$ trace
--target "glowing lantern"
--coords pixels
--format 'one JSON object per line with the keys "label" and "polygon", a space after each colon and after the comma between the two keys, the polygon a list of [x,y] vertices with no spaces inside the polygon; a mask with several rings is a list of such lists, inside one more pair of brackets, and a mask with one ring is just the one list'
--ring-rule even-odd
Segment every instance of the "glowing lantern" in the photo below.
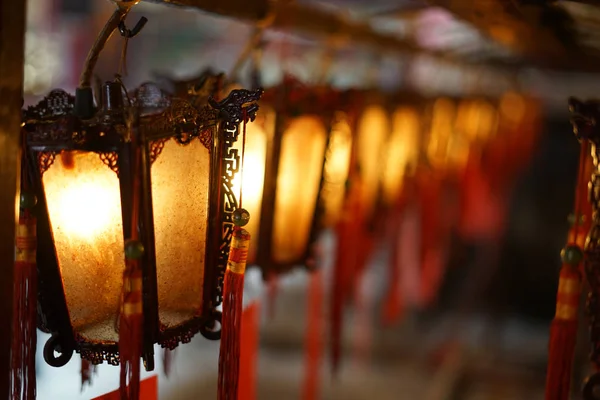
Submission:
{"label": "glowing lantern", "polygon": [[[262,114],[252,124],[248,124],[248,142],[253,134],[257,142],[266,143],[266,152],[255,155],[258,163],[258,157],[264,157],[264,182],[259,182],[259,177],[248,177],[249,184],[243,188],[244,208],[249,207],[246,198],[248,190],[254,191],[262,183],[263,188],[260,211],[260,222],[255,261],[267,276],[272,273],[282,273],[295,266],[304,265],[311,267],[312,246],[320,229],[324,226],[324,215],[335,219],[333,209],[341,201],[348,172],[349,159],[350,131],[342,113],[334,115],[335,107],[335,93],[313,88],[301,87],[287,78],[282,86],[267,92]],[[250,157],[250,152],[247,147],[245,156]],[[328,214],[323,210],[330,210]]]}
{"label": "glowing lantern", "polygon": [[361,115],[358,122],[356,141],[355,147],[356,157],[355,161],[359,171],[360,182],[361,186],[361,201],[363,208],[364,215],[368,220],[374,215],[377,204],[380,199],[381,181],[384,165],[382,161],[385,157],[385,151],[384,146],[390,134],[390,123],[388,113],[385,107],[376,102],[366,106]]}
{"label": "glowing lantern", "polygon": [[412,172],[416,167],[418,161],[419,151],[420,119],[417,109],[407,106],[400,106],[394,111],[392,119],[392,131],[386,147],[385,162],[385,166],[383,174],[383,191],[384,201],[386,205],[392,205],[396,200],[400,194],[404,177]]}
{"label": "glowing lantern", "polygon": [[[119,317],[125,265],[124,246],[128,258],[135,256],[142,259],[141,308],[143,315],[143,357],[147,370],[153,369],[153,345],[157,343],[171,349],[199,332],[209,339],[218,339],[220,333],[215,327],[221,316],[216,310],[222,299],[222,284],[233,227],[232,218],[238,202],[234,187],[242,156],[234,151],[243,118],[253,119],[262,91],[237,90],[219,103],[205,97],[205,106],[198,108],[183,100],[169,96],[152,84],[143,85],[125,100],[120,82],[108,82],[103,86],[102,107],[91,119],[80,119],[73,114],[75,98],[62,91],[53,91],[37,105],[24,111],[24,126],[32,187],[37,196],[40,328],[53,335],[44,348],[44,359],[52,366],[64,366],[75,350],[92,363],[118,364]],[[134,133],[140,145],[139,175],[142,189],[134,190]],[[134,229],[139,236],[139,247],[125,244]],[[135,193],[142,193],[138,201],[134,201]],[[133,229],[132,221],[139,221]]]}

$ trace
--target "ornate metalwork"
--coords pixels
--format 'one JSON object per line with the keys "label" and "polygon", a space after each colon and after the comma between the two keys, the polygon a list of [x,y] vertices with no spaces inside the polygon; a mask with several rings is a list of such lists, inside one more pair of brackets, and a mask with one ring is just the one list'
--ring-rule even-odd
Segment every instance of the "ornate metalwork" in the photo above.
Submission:
{"label": "ornate metalwork", "polygon": [[253,91],[243,90],[233,90],[228,97],[218,102],[209,97],[209,104],[220,112],[223,121],[220,127],[221,153],[219,169],[221,173],[221,181],[218,201],[221,206],[221,218],[222,234],[219,246],[219,255],[217,263],[217,285],[214,302],[215,307],[222,303],[223,283],[229,253],[229,249],[234,227],[232,216],[238,205],[237,197],[233,190],[233,180],[240,167],[240,155],[234,146],[239,134],[239,124],[244,121],[254,121],[258,110],[257,102],[263,94],[262,88]]}
{"label": "ornate metalwork", "polygon": [[586,241],[585,250],[584,268],[590,288],[587,301],[587,310],[589,315],[590,331],[590,336],[592,347],[590,357],[595,364],[600,365],[600,161],[600,132],[598,124],[600,120],[600,103],[595,101],[582,102],[576,99],[569,99],[569,107],[572,114],[571,121],[575,135],[580,140],[589,140],[592,145],[592,152],[594,167],[589,186],[589,198],[592,208],[592,225]]}
{"label": "ornate metalwork", "polygon": [[56,156],[56,152],[48,151],[44,152],[39,152],[38,155],[38,167],[41,175],[43,175],[50,167],[54,162]]}
{"label": "ornate metalwork", "polygon": [[164,148],[164,146],[168,139],[159,139],[150,143],[150,163],[154,163]]}
{"label": "ornate metalwork", "polygon": [[119,174],[118,159],[118,153],[114,152],[103,152],[98,154],[102,162],[106,165],[114,172],[118,175]]}
{"label": "ornate metalwork", "polygon": [[74,108],[75,98],[74,96],[61,89],[55,89],[48,94],[47,96],[34,106],[29,106],[23,113],[23,118],[25,121],[34,120],[41,120],[54,119],[63,116],[72,114]]}

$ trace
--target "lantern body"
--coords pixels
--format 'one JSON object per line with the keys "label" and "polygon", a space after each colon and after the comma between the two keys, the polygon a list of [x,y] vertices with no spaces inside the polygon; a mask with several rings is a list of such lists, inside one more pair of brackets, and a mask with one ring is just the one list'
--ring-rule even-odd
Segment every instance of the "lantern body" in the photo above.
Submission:
{"label": "lantern body", "polygon": [[[271,107],[275,114],[272,133],[267,132],[267,149],[256,262],[262,270],[265,277],[274,274],[282,274],[297,266],[314,267],[314,245],[321,230],[326,227],[325,218],[327,204],[336,204],[335,196],[343,197],[345,180],[347,176],[349,151],[348,147],[349,133],[348,122],[341,118],[335,141],[331,140],[332,126],[336,120],[334,114],[338,106],[337,93],[327,88],[303,86],[291,78],[286,77],[282,86],[268,90],[263,102]],[[328,185],[326,175],[331,179]],[[326,166],[327,159],[331,163]]]}
{"label": "lantern body", "polygon": [[381,175],[383,171],[383,164],[381,160],[385,159],[384,144],[388,137],[390,130],[390,125],[387,112],[383,106],[374,104],[366,107],[361,116],[358,124],[356,150],[357,155],[356,160],[360,172],[360,176],[362,192],[361,198],[364,214],[367,218],[371,218],[374,214],[381,186]]}
{"label": "lantern body", "polygon": [[277,177],[274,213],[274,224],[271,238],[274,262],[278,264],[291,264],[304,257],[309,240],[318,197],[323,166],[323,162],[327,139],[327,129],[319,117],[308,115],[288,120],[287,127],[282,131],[281,146]]}
{"label": "lantern body", "polygon": [[418,159],[418,151],[420,127],[419,115],[416,109],[405,106],[401,106],[394,111],[392,119],[392,130],[386,148],[386,152],[385,167],[383,175],[383,193],[384,201],[387,206],[393,205],[400,194],[404,177],[408,173],[410,169],[415,167]]}
{"label": "lantern body", "polygon": [[[261,92],[236,91],[231,97],[198,109],[187,102],[170,96],[151,84],[142,85],[131,97],[138,116],[132,124],[125,124],[125,115],[120,84],[108,83],[106,87],[104,108],[91,120],[80,120],[73,116],[74,98],[62,91],[54,91],[37,106],[24,111],[27,150],[32,156],[33,184],[38,196],[38,244],[40,329],[53,334],[44,350],[45,361],[54,366],[64,365],[75,350],[91,362],[118,364],[118,325],[124,263],[123,244],[132,234],[132,215],[137,213],[139,239],[144,248],[142,259],[143,356],[147,370],[153,369],[153,344],[158,343],[165,347],[173,348],[199,332],[209,339],[219,339],[219,332],[211,330],[219,316],[215,309],[221,301],[222,283],[233,226],[230,217],[237,205],[237,197],[231,192],[241,157],[231,150],[236,142],[242,115],[254,118]],[[137,134],[141,155],[141,196],[138,209],[133,209],[133,159],[136,151],[128,137]]]}
{"label": "lantern body", "polygon": [[347,113],[339,111],[335,113],[331,130],[324,167],[323,176],[322,198],[323,202],[323,226],[329,228],[334,226],[340,218],[344,203],[346,182],[349,176],[352,146],[352,133],[350,117]]}

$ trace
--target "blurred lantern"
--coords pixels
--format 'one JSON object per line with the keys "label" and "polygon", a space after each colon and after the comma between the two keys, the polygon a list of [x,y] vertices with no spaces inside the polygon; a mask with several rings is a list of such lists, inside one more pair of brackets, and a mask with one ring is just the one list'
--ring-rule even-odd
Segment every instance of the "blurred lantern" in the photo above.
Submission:
{"label": "blurred lantern", "polygon": [[408,106],[400,106],[394,112],[392,116],[392,129],[386,146],[385,163],[383,174],[383,199],[386,206],[393,206],[398,199],[403,185],[405,176],[412,174],[416,168],[419,155],[419,144],[421,124],[419,114],[416,108]]}
{"label": "blurred lantern", "polygon": [[448,165],[449,151],[452,135],[453,137],[456,112],[456,106],[453,100],[446,98],[439,98],[433,103],[431,111],[431,122],[427,148],[427,156],[432,166],[436,169],[442,170]]}
{"label": "blurred lantern", "polygon": [[[264,160],[264,181],[257,176],[247,178],[248,182],[244,182],[243,194],[246,207],[255,207],[247,203],[246,196],[260,202],[260,220],[255,262],[262,268],[265,276],[282,273],[297,265],[306,265],[312,267],[312,246],[323,223],[324,186],[328,187],[329,201],[334,201],[335,196],[343,196],[344,187],[334,182],[344,182],[347,169],[343,166],[350,154],[347,150],[348,130],[344,130],[343,115],[339,114],[334,132],[335,146],[330,146],[331,128],[335,110],[336,94],[326,89],[304,87],[287,77],[283,84],[266,92],[262,115],[248,126],[246,158],[256,160],[256,173],[261,173],[260,159]],[[332,180],[327,186],[324,182],[324,170]],[[331,150],[325,167],[327,149]],[[252,145],[255,152],[251,157]]]}
{"label": "blurred lantern", "polygon": [[[232,216],[237,207],[237,197],[232,190],[242,155],[232,151],[238,137],[240,121],[254,117],[261,91],[235,91],[220,102],[212,101],[200,110],[186,101],[168,96],[152,84],[143,85],[131,97],[124,92],[120,80],[103,85],[101,107],[91,119],[81,119],[74,114],[75,98],[60,90],[53,91],[37,105],[25,110],[26,151],[32,178],[31,185],[37,196],[40,329],[52,334],[44,349],[44,358],[48,364],[58,367],[67,363],[75,350],[94,364],[104,362],[119,364],[119,334],[123,332],[123,314],[139,312],[143,323],[142,355],[147,370],[153,369],[153,345],[157,343],[169,348],[188,342],[197,331],[213,341],[221,336],[215,326],[221,315],[215,310],[222,300],[223,280],[233,228]],[[123,294],[138,291],[137,302],[122,305],[123,273],[131,259],[139,260],[141,279],[132,279]]]}

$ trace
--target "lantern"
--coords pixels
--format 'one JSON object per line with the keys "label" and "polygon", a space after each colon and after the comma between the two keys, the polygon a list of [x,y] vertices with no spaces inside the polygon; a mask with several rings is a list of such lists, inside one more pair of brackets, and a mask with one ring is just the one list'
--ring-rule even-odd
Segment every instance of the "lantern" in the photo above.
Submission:
{"label": "lantern", "polygon": [[401,105],[395,109],[392,115],[392,129],[386,146],[385,163],[382,179],[383,199],[386,206],[392,206],[400,195],[404,179],[404,177],[410,174],[416,169],[419,153],[419,145],[421,124],[418,110],[414,107],[406,105]]}
{"label": "lantern", "polygon": [[[44,358],[51,366],[62,366],[70,360],[73,351],[81,352],[82,357],[94,363],[118,364],[119,312],[125,264],[123,253],[125,242],[137,230],[140,248],[125,246],[129,256],[139,256],[143,265],[141,283],[143,334],[142,356],[149,371],[153,368],[153,345],[157,343],[170,349],[188,341],[198,332],[209,339],[219,339],[219,331],[214,329],[221,316],[216,310],[222,299],[222,283],[233,226],[232,218],[238,199],[232,188],[240,163],[240,155],[232,150],[238,138],[240,121],[254,118],[262,91],[238,90],[219,102],[209,99],[203,108],[194,107],[187,101],[169,96],[152,84],[144,84],[131,96],[125,93],[119,80],[103,85],[101,109],[90,119],[80,119],[73,114],[75,99],[64,91],[53,91],[37,105],[24,110],[25,138],[33,189],[37,196],[40,330],[53,334],[44,347]],[[140,166],[141,186],[139,202],[134,201],[134,133],[141,147]],[[137,215],[137,227],[131,225],[133,215]]]}
{"label": "lantern", "polygon": [[[243,186],[244,207],[248,209],[260,205],[258,231],[254,262],[262,268],[265,275],[282,273],[297,265],[311,264],[311,248],[319,231],[323,226],[324,218],[332,219],[337,206],[343,197],[344,185],[348,174],[350,130],[343,114],[335,114],[335,93],[318,88],[304,88],[288,77],[283,85],[267,92],[261,113],[254,122],[248,125],[246,154],[248,166],[251,159],[255,159],[255,174],[248,174]],[[264,161],[264,180],[260,178],[260,160]],[[329,210],[328,217],[324,217],[324,209]],[[250,196],[252,203],[247,202]]]}

